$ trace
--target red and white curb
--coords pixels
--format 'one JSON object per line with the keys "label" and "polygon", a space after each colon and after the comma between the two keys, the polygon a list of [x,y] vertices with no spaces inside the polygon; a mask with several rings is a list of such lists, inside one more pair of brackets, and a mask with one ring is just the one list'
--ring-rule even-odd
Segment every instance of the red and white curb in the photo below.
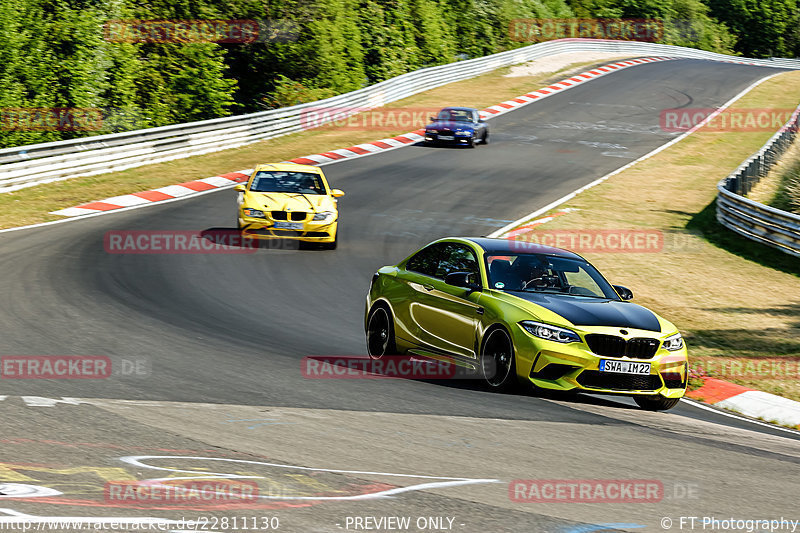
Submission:
{"label": "red and white curb", "polygon": [[699,388],[687,393],[687,397],[724,409],[769,422],[800,429],[800,403],[783,397],[756,390],[714,378],[704,378],[704,384]]}
{"label": "red and white curb", "polygon": [[[123,195],[55,211],[50,213],[66,217],[73,217],[112,211],[118,209],[155,203],[161,201],[193,196],[216,189],[228,188],[247,180],[253,169],[247,169],[147,191]],[[649,57],[616,62],[587,71],[560,82],[489,107],[480,112],[482,118],[486,119],[498,116],[585,83],[596,78],[638,65],[675,59],[670,57]],[[296,158],[285,162],[319,166],[344,160],[367,156],[407,146],[424,140],[424,130],[421,129],[394,137],[311,155]]]}

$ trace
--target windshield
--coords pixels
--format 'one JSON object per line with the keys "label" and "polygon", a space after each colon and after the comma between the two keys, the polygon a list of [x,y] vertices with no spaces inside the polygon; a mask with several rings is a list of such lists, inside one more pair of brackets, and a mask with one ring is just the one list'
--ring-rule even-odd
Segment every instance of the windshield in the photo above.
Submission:
{"label": "windshield", "polygon": [[439,112],[436,120],[442,120],[460,122],[472,122],[473,117],[471,110],[444,109]]}
{"label": "windshield", "polygon": [[594,267],[585,261],[541,254],[518,254],[516,255],[488,255],[487,260],[490,287],[499,290],[550,293],[601,298],[620,299],[611,286]]}
{"label": "windshield", "polygon": [[259,171],[253,179],[252,183],[249,190],[252,192],[270,192],[310,194],[325,195],[326,191],[320,175],[315,173],[303,172]]}

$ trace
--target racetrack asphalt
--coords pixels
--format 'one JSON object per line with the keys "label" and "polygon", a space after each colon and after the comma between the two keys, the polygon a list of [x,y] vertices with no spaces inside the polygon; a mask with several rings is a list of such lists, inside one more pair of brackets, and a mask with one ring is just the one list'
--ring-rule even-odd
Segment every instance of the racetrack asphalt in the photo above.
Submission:
{"label": "racetrack asphalt", "polygon": [[[570,398],[493,394],[470,382],[386,380],[305,380],[300,374],[300,359],[309,355],[364,355],[363,305],[371,274],[382,265],[394,264],[434,238],[455,235],[484,235],[647,153],[678,135],[660,130],[658,113],[665,108],[718,106],[775,69],[695,60],[678,60],[638,66],[605,76],[491,120],[491,144],[473,149],[414,146],[324,166],[330,184],[347,192],[340,202],[340,242],[337,251],[262,249],[251,254],[125,255],[105,253],[103,241],[108,230],[203,230],[234,227],[235,192],[228,190],[175,202],[49,226],[0,234],[0,355],[102,355],[147,361],[148,375],[94,380],[3,380],[0,421],[6,441],[2,461],[73,466],[93,462],[109,465],[132,449],[191,449],[206,457],[209,448],[296,465],[501,480],[404,493],[387,500],[371,500],[281,510],[290,531],[339,531],[345,514],[458,515],[459,531],[510,531],[527,522],[530,531],[566,531],[577,523],[641,525],[612,528],[657,531],[662,516],[726,514],[746,518],[794,518],[800,443],[795,435],[683,404],[667,413],[645,413],[632,408],[629,400],[604,397]],[[614,478],[661,479],[667,488],[694,482],[698,495],[654,504],[518,504],[508,499],[508,481],[515,478]],[[30,500],[5,506],[40,515],[64,515],[58,505]],[[34,407],[17,396],[86,399],[87,404]],[[249,428],[222,420],[258,420],[267,409],[286,424]]]}

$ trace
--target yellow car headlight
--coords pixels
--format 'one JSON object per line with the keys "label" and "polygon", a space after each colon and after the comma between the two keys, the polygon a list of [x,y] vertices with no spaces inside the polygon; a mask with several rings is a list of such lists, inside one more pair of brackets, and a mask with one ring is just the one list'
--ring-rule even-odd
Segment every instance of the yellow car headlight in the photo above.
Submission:
{"label": "yellow car headlight", "polygon": [[527,331],[533,335],[540,338],[561,343],[565,343],[580,342],[581,340],[579,335],[573,331],[568,329],[533,321],[523,321],[518,323]]}
{"label": "yellow car headlight", "polygon": [[313,221],[326,221],[334,216],[336,214],[332,211],[327,211],[323,212],[315,213],[313,217]]}
{"label": "yellow car headlight", "polygon": [[249,217],[256,218],[266,218],[265,214],[263,211],[255,209],[249,208],[244,208],[243,211],[244,215]]}
{"label": "yellow car headlight", "polygon": [[684,347],[684,343],[682,337],[680,333],[676,333],[666,338],[663,342],[663,346],[666,350],[671,351],[675,351],[679,350]]}

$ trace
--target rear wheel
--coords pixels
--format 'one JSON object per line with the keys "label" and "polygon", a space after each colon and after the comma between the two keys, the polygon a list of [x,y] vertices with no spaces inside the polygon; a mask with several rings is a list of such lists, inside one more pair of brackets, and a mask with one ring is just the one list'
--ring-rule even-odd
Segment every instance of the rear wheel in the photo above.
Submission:
{"label": "rear wheel", "polygon": [[652,411],[661,411],[670,409],[677,405],[681,398],[667,398],[660,396],[635,396],[634,399],[641,409]]}
{"label": "rear wheel", "polygon": [[371,358],[378,359],[386,355],[393,355],[396,351],[393,323],[389,312],[382,304],[374,307],[370,313],[367,324],[366,340],[369,354]]}
{"label": "rear wheel", "polygon": [[503,391],[511,391],[517,384],[513,344],[509,335],[502,327],[497,327],[489,332],[485,337],[481,351],[481,366],[485,382],[492,390]]}

